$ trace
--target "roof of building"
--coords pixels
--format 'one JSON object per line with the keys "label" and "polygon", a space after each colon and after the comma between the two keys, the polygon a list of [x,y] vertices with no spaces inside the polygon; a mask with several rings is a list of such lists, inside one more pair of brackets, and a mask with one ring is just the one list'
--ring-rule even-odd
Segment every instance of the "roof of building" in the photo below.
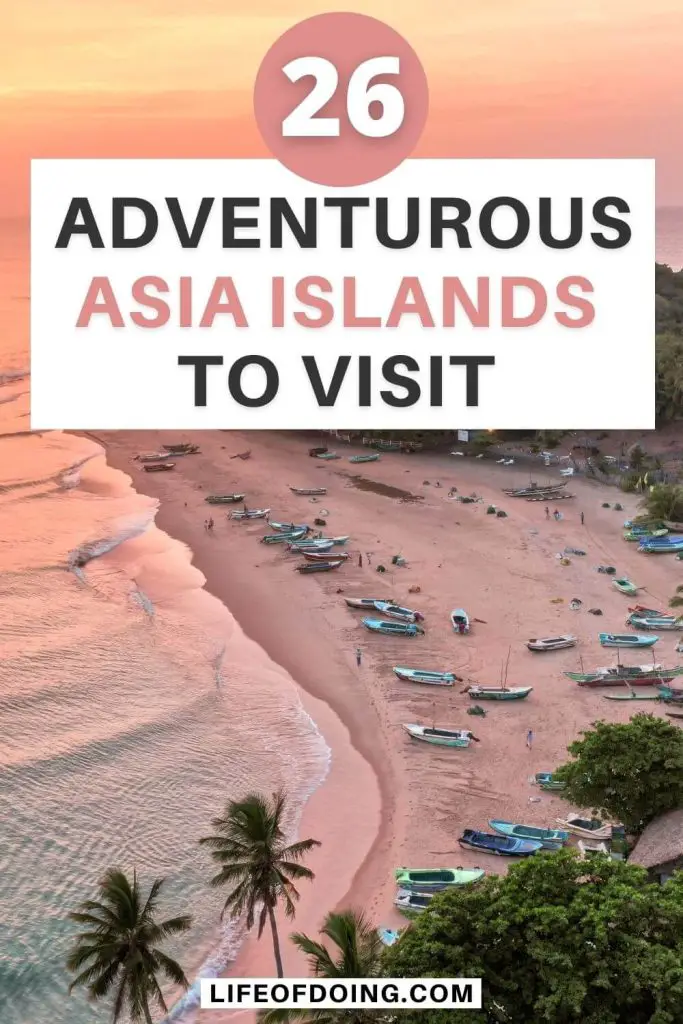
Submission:
{"label": "roof of building", "polygon": [[636,844],[629,858],[629,862],[650,869],[674,861],[678,858],[683,857],[683,808],[670,811],[658,817],[646,827]]}

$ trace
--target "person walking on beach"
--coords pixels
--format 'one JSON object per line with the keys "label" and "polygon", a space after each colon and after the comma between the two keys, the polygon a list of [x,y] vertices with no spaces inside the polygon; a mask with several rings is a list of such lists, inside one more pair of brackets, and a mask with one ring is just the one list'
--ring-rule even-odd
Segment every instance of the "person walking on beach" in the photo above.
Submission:
{"label": "person walking on beach", "polygon": [[549,508],[547,505],[545,508],[545,515],[547,520],[549,520],[550,516],[550,513]]}
{"label": "person walking on beach", "polygon": [[363,563],[362,553],[359,553],[358,560],[358,567],[362,569]]}
{"label": "person walking on beach", "polygon": [[209,517],[209,518],[206,525],[207,525],[207,530],[208,532],[212,532],[214,527],[214,521],[212,517]]}
{"label": "person walking on beach", "polygon": [[527,733],[526,742],[527,748],[530,749],[532,748],[533,740],[533,732],[530,728]]}
{"label": "person walking on beach", "polygon": [[580,514],[580,516],[581,524],[584,525],[584,520],[585,516],[583,510]]}
{"label": "person walking on beach", "polygon": [[362,659],[362,651],[360,648],[356,648],[356,662],[358,667],[362,666],[361,665]]}

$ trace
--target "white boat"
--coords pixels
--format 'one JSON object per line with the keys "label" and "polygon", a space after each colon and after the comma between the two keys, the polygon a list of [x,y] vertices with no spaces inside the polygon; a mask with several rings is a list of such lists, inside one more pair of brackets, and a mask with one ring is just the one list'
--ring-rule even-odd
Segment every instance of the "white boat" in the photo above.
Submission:
{"label": "white boat", "polygon": [[586,859],[590,856],[597,854],[609,856],[609,850],[605,842],[587,840],[585,839],[578,839],[577,846],[582,859]]}
{"label": "white boat", "polygon": [[344,600],[348,607],[356,609],[375,609],[379,603],[385,603],[383,599],[365,598],[345,598]]}
{"label": "white boat", "polygon": [[530,651],[540,652],[551,651],[570,648],[576,646],[577,642],[577,637],[572,635],[562,635],[557,637],[541,638],[532,638],[527,641],[527,646]]}
{"label": "white boat", "polygon": [[422,613],[387,602],[381,601],[376,601],[375,606],[376,610],[393,618],[403,621],[412,622],[420,622],[424,620]]}
{"label": "white boat", "polygon": [[458,677],[454,673],[446,672],[439,672],[417,669],[412,669],[408,667],[399,666],[393,668],[393,671],[399,679],[407,682],[430,685],[443,686],[453,686]]}
{"label": "white boat", "polygon": [[400,909],[419,913],[425,910],[429,906],[434,894],[426,892],[418,893],[402,889],[398,889],[393,903]]}
{"label": "white boat", "polygon": [[572,834],[585,839],[598,840],[603,840],[610,839],[612,835],[612,825],[603,822],[597,819],[583,819],[577,816],[571,816],[566,819],[556,819],[557,823],[564,829]]}
{"label": "white boat", "polygon": [[290,491],[295,494],[301,496],[322,496],[327,494],[327,489],[323,487],[311,488],[300,488],[290,487]]}
{"label": "white boat", "polygon": [[269,514],[271,510],[269,509],[255,509],[257,510],[239,511],[233,511],[227,514],[229,519],[238,520],[249,520],[266,518]]}
{"label": "white boat", "polygon": [[463,634],[469,633],[470,629],[470,623],[469,618],[464,609],[458,608],[452,610],[450,617],[453,628],[456,633]]}
{"label": "white boat", "polygon": [[303,541],[288,544],[286,549],[293,551],[302,553],[309,552],[325,552],[331,550],[334,546],[333,540],[317,540],[311,541],[301,540]]}
{"label": "white boat", "polygon": [[403,727],[412,738],[435,745],[453,747],[464,748],[469,746],[472,738],[471,732],[467,730],[442,729],[415,724],[404,724]]}

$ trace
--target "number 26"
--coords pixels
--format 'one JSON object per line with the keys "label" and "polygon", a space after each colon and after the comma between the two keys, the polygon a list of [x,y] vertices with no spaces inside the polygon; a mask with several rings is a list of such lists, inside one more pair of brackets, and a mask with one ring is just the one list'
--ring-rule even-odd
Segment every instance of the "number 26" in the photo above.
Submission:
{"label": "number 26", "polygon": [[[346,105],[349,122],[358,133],[368,138],[386,138],[397,132],[406,116],[403,95],[395,85],[384,83],[369,84],[378,75],[399,74],[400,62],[398,57],[383,56],[369,59],[361,63],[350,76],[346,99]],[[314,116],[333,98],[339,82],[339,75],[334,63],[322,57],[309,56],[294,59],[282,68],[284,73],[293,84],[308,75],[316,79],[313,89],[282,122],[282,137],[340,137],[340,118]],[[381,105],[382,115],[375,119],[370,116],[370,106],[373,101]]]}

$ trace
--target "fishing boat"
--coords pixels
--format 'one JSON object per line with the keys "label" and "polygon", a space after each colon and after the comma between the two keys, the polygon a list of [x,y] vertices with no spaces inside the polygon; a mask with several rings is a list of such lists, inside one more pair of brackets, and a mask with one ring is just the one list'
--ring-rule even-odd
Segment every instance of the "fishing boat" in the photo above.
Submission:
{"label": "fishing boat", "polygon": [[683,689],[675,688],[665,684],[658,687],[659,699],[665,703],[683,704]]}
{"label": "fishing boat", "polygon": [[408,910],[414,912],[419,913],[428,908],[433,897],[433,893],[416,893],[409,890],[399,889],[394,900],[395,906],[402,910]]}
{"label": "fishing boat", "polygon": [[667,712],[669,711],[665,712],[665,713],[668,717],[676,719],[683,719],[683,712]]}
{"label": "fishing boat", "polygon": [[382,602],[383,599],[365,598],[344,598],[346,605],[351,608],[356,609],[376,609],[377,604]]}
{"label": "fishing boat", "polygon": [[387,635],[413,637],[424,634],[424,629],[416,623],[405,623],[393,621],[365,618],[360,621],[369,630]]}
{"label": "fishing boat", "polygon": [[530,651],[539,652],[552,651],[570,648],[576,646],[577,642],[577,638],[572,635],[562,635],[562,636],[546,638],[533,638],[528,640],[526,646]]}
{"label": "fishing boat", "polygon": [[301,553],[307,561],[315,562],[318,561],[332,560],[342,562],[346,561],[350,557],[348,553],[343,552],[311,551],[302,550]]}
{"label": "fishing boat", "polygon": [[558,824],[573,835],[584,838],[593,839],[607,839],[611,838],[612,832],[612,825],[605,823],[598,819],[583,819],[577,816],[570,816],[566,819],[556,819]]}
{"label": "fishing boat", "polygon": [[244,502],[245,494],[233,493],[234,494],[216,495],[209,495],[205,497],[205,502],[211,504],[235,504]]}
{"label": "fishing boat", "polygon": [[301,546],[311,548],[309,549],[327,550],[329,546],[343,546],[349,539],[348,535],[336,537],[318,537],[308,538],[303,541]]}
{"label": "fishing boat", "polygon": [[135,460],[144,463],[156,462],[169,459],[170,455],[168,452],[156,452],[158,453],[144,454],[139,454],[135,456]]}
{"label": "fishing boat", "polygon": [[287,523],[278,522],[270,519],[268,524],[270,528],[278,532],[290,532],[298,530],[304,530],[308,533],[311,528],[305,524]]}
{"label": "fishing boat", "polygon": [[332,540],[308,540],[304,539],[299,541],[288,544],[288,550],[299,553],[314,552],[326,552],[330,550],[335,546]]}
{"label": "fishing boat", "polygon": [[342,535],[329,538],[321,538],[326,540],[331,539],[334,546],[342,546],[346,544],[350,538],[350,535]]}
{"label": "fishing boat", "polygon": [[634,628],[650,630],[673,631],[683,629],[683,619],[679,617],[665,615],[663,616],[647,616],[633,612],[626,620],[626,625]]}
{"label": "fishing boat", "polygon": [[631,581],[624,577],[619,578],[613,578],[612,583],[615,588],[620,592],[629,596],[636,596],[639,590],[639,588]]}
{"label": "fishing boat", "polygon": [[540,841],[486,833],[466,828],[459,840],[461,846],[478,850],[498,856],[525,856],[532,855],[544,847]]}
{"label": "fishing boat", "polygon": [[662,617],[666,618],[670,617],[666,612],[659,610],[653,609],[640,605],[629,606],[628,610],[631,613],[642,615],[646,617]]}
{"label": "fishing boat", "polygon": [[381,613],[387,615],[391,618],[395,618],[407,622],[420,622],[424,620],[422,613],[387,602],[377,601],[374,608]]}
{"label": "fishing boat", "polygon": [[409,891],[437,891],[451,887],[461,887],[473,884],[484,877],[485,871],[479,868],[468,869],[460,867],[454,868],[440,868],[418,869],[399,868],[395,872],[395,881],[400,888]]}
{"label": "fishing boat", "polygon": [[514,838],[530,840],[541,842],[545,849],[559,849],[569,838],[569,832],[557,829],[545,829],[533,826],[529,826],[498,819],[488,820],[488,825],[497,833]]}
{"label": "fishing boat", "polygon": [[306,534],[306,530],[300,530],[287,533],[274,533],[266,535],[261,538],[261,543],[272,545],[270,544],[287,543],[303,538]]}
{"label": "fishing boat", "polygon": [[527,487],[515,488],[502,488],[503,493],[507,494],[512,497],[524,497],[539,494],[553,494],[560,491],[568,486],[569,481],[565,480],[554,484],[540,485],[533,482]]}
{"label": "fishing boat", "polygon": [[290,491],[295,494],[301,496],[323,496],[327,494],[327,488],[323,487],[307,488],[300,488],[290,487]]}
{"label": "fishing boat", "polygon": [[578,839],[577,846],[582,860],[591,856],[598,855],[609,856],[609,850],[607,846],[604,842],[593,841],[584,839]]}
{"label": "fishing boat", "polygon": [[446,672],[436,672],[399,666],[393,668],[393,671],[398,678],[404,681],[419,684],[442,686],[453,686],[457,678],[454,673]]}
{"label": "fishing boat", "polygon": [[647,553],[666,553],[683,552],[683,535],[677,534],[671,534],[666,536],[660,537],[645,538],[640,541],[638,550]]}
{"label": "fishing boat", "polygon": [[470,698],[477,700],[485,700],[508,701],[525,699],[532,691],[533,687],[489,687],[473,685],[468,688],[468,694]]}
{"label": "fishing boat", "polygon": [[322,561],[311,563],[305,563],[295,567],[298,572],[307,574],[317,572],[324,572],[339,568],[342,564],[342,560],[338,560],[334,561]]}
{"label": "fishing boat", "polygon": [[357,464],[360,463],[365,463],[378,461],[380,457],[379,453],[373,453],[371,454],[361,455],[357,455],[349,457],[349,462]]}
{"label": "fishing boat", "polygon": [[256,510],[238,511],[233,511],[228,514],[228,518],[234,520],[246,520],[263,519],[267,517],[271,510],[269,509],[254,509]]}
{"label": "fishing boat", "polygon": [[161,447],[166,451],[174,455],[179,454],[195,453],[199,451],[199,447],[197,444],[187,443],[183,443],[179,444],[170,444],[172,445],[165,444]]}
{"label": "fishing boat", "polygon": [[571,493],[563,493],[551,492],[549,493],[539,493],[535,495],[527,497],[526,500],[530,502],[556,502],[560,500],[567,500],[572,499],[576,496]]}
{"label": "fishing boat", "polygon": [[554,779],[553,774],[554,773],[542,771],[535,774],[533,781],[543,790],[549,792],[560,791],[566,788],[566,783],[562,781]]}
{"label": "fishing boat", "polygon": [[175,462],[160,462],[156,463],[144,464],[142,468],[146,472],[161,472],[173,470],[176,464]]}
{"label": "fishing boat", "polygon": [[313,447],[308,450],[309,457],[315,457],[324,454],[328,453],[328,448],[325,446],[320,446],[316,447]]}
{"label": "fishing boat", "polygon": [[626,531],[623,535],[624,540],[630,542],[639,542],[645,539],[662,537],[667,535],[669,531],[665,528],[657,530],[633,529]]}
{"label": "fishing boat", "polygon": [[606,699],[614,701],[630,701],[634,700],[641,701],[659,701],[660,699],[659,694],[645,693],[641,693],[634,691],[630,691],[629,693],[623,694],[602,694],[603,699]]}
{"label": "fishing boat", "polygon": [[633,666],[623,666],[618,664],[614,666],[602,667],[588,673],[564,672],[565,676],[583,686],[598,686],[627,684],[632,685],[658,685],[668,682],[676,676],[683,674],[683,666],[670,669],[664,669],[661,664],[653,664],[649,665]]}
{"label": "fishing boat", "polygon": [[653,646],[659,639],[657,636],[647,636],[635,634],[622,634],[598,633],[600,644],[604,647],[631,648],[640,648]]}
{"label": "fishing boat", "polygon": [[316,458],[323,460],[338,460],[342,458],[342,456],[336,452],[329,452],[321,453],[317,454]]}
{"label": "fishing boat", "polygon": [[470,632],[470,621],[468,616],[464,609],[456,608],[450,613],[450,617],[454,632],[465,635]]}
{"label": "fishing boat", "polygon": [[413,739],[436,745],[457,748],[465,748],[469,746],[473,735],[467,730],[440,729],[435,727],[428,727],[417,724],[404,724],[403,727]]}

